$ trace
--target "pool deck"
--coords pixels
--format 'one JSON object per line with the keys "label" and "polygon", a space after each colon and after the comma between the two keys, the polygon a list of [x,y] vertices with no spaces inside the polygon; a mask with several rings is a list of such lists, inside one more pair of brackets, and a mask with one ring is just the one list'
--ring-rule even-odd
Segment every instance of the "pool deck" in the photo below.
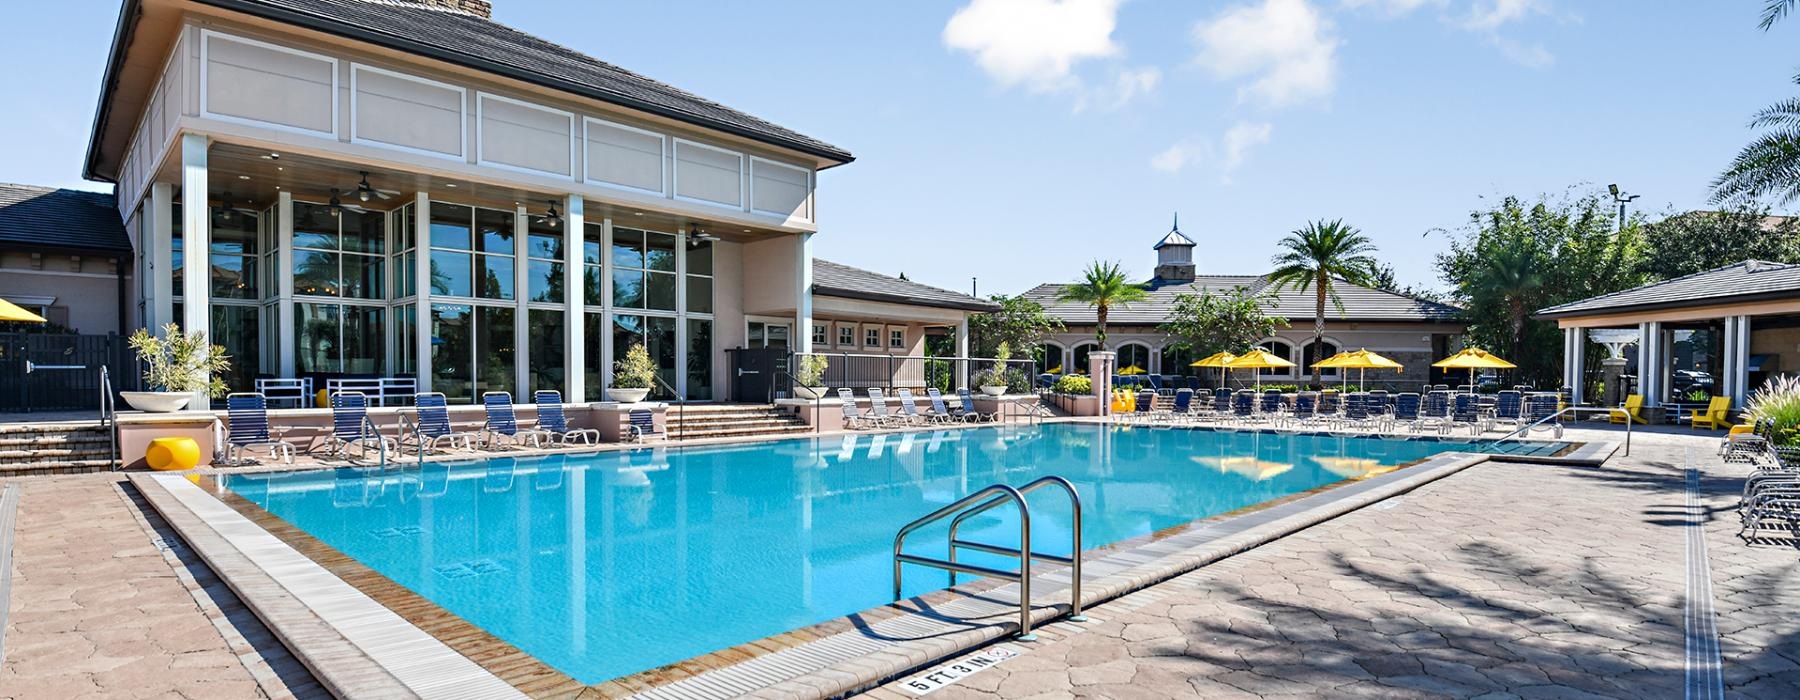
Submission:
{"label": "pool deck", "polygon": [[[1705,532],[1725,688],[1743,696],[1800,697],[1800,587],[1794,579],[1800,556],[1790,541],[1745,546],[1733,536],[1736,465],[1723,465],[1711,454],[1717,438],[1639,432],[1632,457],[1615,456],[1603,469],[1488,462],[1099,606],[1088,624],[1043,627],[1038,643],[1001,642],[1024,654],[934,693],[942,697],[1267,695],[1271,694],[1421,696],[1622,696],[1679,694],[1688,678],[1686,532]],[[326,691],[168,528],[133,488],[112,475],[14,478],[20,496],[9,612],[0,651],[0,698],[93,696],[316,697]],[[1703,527],[1688,527],[1684,472],[1699,469]],[[1577,430],[1568,439],[1618,439],[1616,432]],[[891,685],[872,694],[913,696]]]}

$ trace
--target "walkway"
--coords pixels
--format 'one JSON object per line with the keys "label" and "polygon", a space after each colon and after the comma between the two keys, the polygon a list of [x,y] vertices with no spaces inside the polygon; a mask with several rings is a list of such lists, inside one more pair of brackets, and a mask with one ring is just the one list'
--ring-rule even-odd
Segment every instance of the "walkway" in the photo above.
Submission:
{"label": "walkway", "polygon": [[[1490,463],[1092,610],[1088,625],[1058,625],[1035,644],[1006,643],[1024,653],[931,694],[935,698],[1375,696],[1380,697],[1682,697],[1687,678],[1685,466],[1690,458],[1707,474],[1701,485],[1725,691],[1736,697],[1800,697],[1800,556],[1789,542],[1748,547],[1737,539],[1734,505],[1740,467],[1721,464],[1712,453],[1717,439],[1638,434],[1635,455],[1592,469]],[[897,683],[870,693],[879,698],[913,698]]]}

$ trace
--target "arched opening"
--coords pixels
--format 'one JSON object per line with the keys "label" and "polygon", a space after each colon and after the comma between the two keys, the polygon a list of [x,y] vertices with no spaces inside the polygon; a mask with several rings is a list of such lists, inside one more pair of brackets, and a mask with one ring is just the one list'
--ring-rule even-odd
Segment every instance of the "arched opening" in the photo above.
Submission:
{"label": "arched opening", "polygon": [[[1277,357],[1293,361],[1293,345],[1284,340],[1272,339],[1260,343],[1258,346]],[[1292,377],[1293,367],[1278,367],[1276,368],[1265,368],[1257,370],[1261,377],[1268,378],[1272,377],[1279,378]]]}
{"label": "arched opening", "polygon": [[1118,356],[1117,365],[1121,374],[1145,374],[1150,372],[1150,350],[1148,346],[1138,343],[1129,343],[1118,346],[1117,350]]}
{"label": "arched opening", "polygon": [[1064,367],[1064,347],[1054,343],[1045,342],[1037,345],[1033,351],[1033,356],[1037,363],[1039,373],[1058,374],[1068,373],[1069,368]]}
{"label": "arched opening", "polygon": [[1089,342],[1076,345],[1073,350],[1070,371],[1075,374],[1088,374],[1089,362],[1089,354],[1098,348],[1097,343]]}
{"label": "arched opening", "polygon": [[1163,348],[1160,354],[1161,366],[1161,373],[1166,375],[1196,376],[1200,368],[1188,366],[1199,358],[1187,345],[1174,344]]}
{"label": "arched opening", "polygon": [[[1300,361],[1301,365],[1299,371],[1300,376],[1308,377],[1312,376],[1312,366],[1315,357],[1321,360],[1329,358],[1341,352],[1340,346],[1327,338],[1316,343],[1309,343],[1302,349]],[[1327,367],[1321,369],[1321,377],[1338,377],[1340,369]],[[1315,356],[1315,344],[1318,351]]]}

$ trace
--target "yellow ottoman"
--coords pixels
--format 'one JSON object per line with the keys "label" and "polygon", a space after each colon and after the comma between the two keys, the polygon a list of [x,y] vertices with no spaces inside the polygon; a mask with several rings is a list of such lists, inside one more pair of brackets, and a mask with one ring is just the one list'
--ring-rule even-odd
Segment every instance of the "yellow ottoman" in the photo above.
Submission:
{"label": "yellow ottoman", "polygon": [[146,461],[153,470],[168,471],[185,470],[193,468],[198,464],[200,456],[199,446],[193,438],[179,437],[154,438],[146,452]]}

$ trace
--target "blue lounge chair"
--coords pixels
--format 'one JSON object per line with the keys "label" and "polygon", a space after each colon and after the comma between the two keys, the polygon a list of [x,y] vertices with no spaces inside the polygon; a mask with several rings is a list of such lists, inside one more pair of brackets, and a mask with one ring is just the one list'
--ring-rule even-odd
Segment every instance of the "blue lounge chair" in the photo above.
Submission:
{"label": "blue lounge chair", "polygon": [[1232,402],[1232,410],[1235,418],[1241,422],[1250,422],[1256,420],[1257,416],[1254,411],[1256,403],[1254,394],[1249,390],[1243,390],[1234,394]]}
{"label": "blue lounge chair", "polygon": [[[1533,425],[1540,421],[1557,414],[1560,397],[1554,394],[1535,394],[1525,398],[1525,420],[1527,425]],[[1552,420],[1534,428],[1538,430],[1553,431],[1556,438],[1561,439],[1563,430],[1560,420]]]}
{"label": "blue lounge chair", "polygon": [[928,417],[918,411],[915,397],[909,388],[899,388],[896,396],[899,407],[899,417],[904,424],[913,425],[922,425],[929,422]]}
{"label": "blue lounge chair", "polygon": [[1272,418],[1278,415],[1281,411],[1283,407],[1282,400],[1282,393],[1278,390],[1271,389],[1264,391],[1261,397],[1259,408],[1260,412]]}
{"label": "blue lounge chair", "polygon": [[1433,390],[1423,396],[1419,416],[1414,423],[1414,431],[1422,431],[1428,427],[1440,433],[1446,432],[1448,428],[1447,422],[1449,417],[1450,405],[1450,392]]}
{"label": "blue lounge chair", "polygon": [[1395,395],[1393,409],[1389,422],[1391,428],[1401,422],[1408,423],[1409,428],[1414,428],[1419,420],[1420,402],[1420,394],[1412,393],[1404,393]]}
{"label": "blue lounge chair", "polygon": [[666,437],[662,430],[656,425],[654,413],[648,409],[633,409],[628,412],[628,422],[625,426],[627,439],[632,442],[642,443],[654,439],[662,439]]}
{"label": "blue lounge chair", "polygon": [[449,417],[445,395],[438,392],[415,393],[416,419],[409,429],[404,422],[400,438],[403,444],[409,438],[413,440],[415,448],[421,450],[434,450],[445,444],[452,448],[473,449],[477,435],[473,433],[454,431]]}
{"label": "blue lounge chair", "polygon": [[553,441],[567,445],[577,440],[589,445],[597,444],[600,440],[600,431],[596,429],[571,429],[568,424],[560,392],[555,390],[542,390],[534,392],[534,402],[539,410],[537,420],[539,428],[549,433]]}
{"label": "blue lounge chair", "polygon": [[226,440],[226,463],[234,466],[249,463],[245,453],[254,448],[267,448],[272,458],[279,458],[291,465],[294,453],[292,445],[277,438],[271,429],[266,407],[267,399],[263,394],[254,392],[228,394],[226,399],[228,414],[228,432]]}
{"label": "blue lounge chair", "polygon": [[490,449],[498,446],[503,439],[514,445],[528,445],[534,448],[542,448],[550,441],[550,432],[539,429],[526,429],[520,426],[515,413],[512,397],[509,392],[498,391],[482,393],[482,401],[486,416],[482,432],[482,443]]}
{"label": "blue lounge chair", "polygon": [[883,390],[875,387],[868,387],[866,392],[870,402],[870,413],[880,427],[895,427],[903,425],[907,422],[903,417],[889,413],[887,409],[887,400]]}
{"label": "blue lounge chair", "polygon": [[1133,420],[1150,421],[1159,420],[1163,414],[1155,408],[1156,391],[1149,389],[1144,389],[1136,392],[1134,410],[1128,417]]}
{"label": "blue lounge chair", "polygon": [[982,413],[976,407],[974,398],[970,390],[965,387],[957,390],[958,396],[961,403],[960,409],[965,416],[973,416],[972,420],[976,422],[996,422],[1000,417],[998,411],[989,413]]}
{"label": "blue lounge chair", "polygon": [[1317,418],[1317,394],[1310,392],[1301,392],[1296,395],[1290,417],[1292,423],[1298,425],[1314,423]]}
{"label": "blue lounge chair", "polygon": [[1516,390],[1504,390],[1497,393],[1494,413],[1490,422],[1490,427],[1504,425],[1515,429],[1524,425],[1524,410],[1522,393]]}
{"label": "blue lounge chair", "polygon": [[1454,396],[1450,423],[1450,427],[1465,427],[1469,429],[1472,436],[1479,434],[1482,430],[1478,396],[1470,393],[1459,393]]}
{"label": "blue lounge chair", "polygon": [[956,422],[963,419],[957,414],[952,412],[947,405],[941,392],[936,387],[926,389],[930,404],[930,408],[927,417],[934,422],[943,423]]}
{"label": "blue lounge chair", "polygon": [[1369,429],[1372,425],[1372,420],[1368,405],[1368,395],[1361,393],[1352,393],[1344,396],[1343,403],[1344,410],[1343,415],[1338,422],[1340,426],[1362,429]]}
{"label": "blue lounge chair", "polygon": [[1169,420],[1188,420],[1196,417],[1197,411],[1193,403],[1194,392],[1186,388],[1181,388],[1176,390],[1172,406],[1168,414]]}
{"label": "blue lounge chair", "polygon": [[326,439],[326,456],[340,455],[349,458],[348,450],[353,447],[359,448],[359,456],[366,457],[369,444],[373,442],[378,449],[398,451],[398,443],[392,438],[383,435],[367,415],[367,397],[360,392],[338,392],[330,397],[333,419],[333,431]]}

